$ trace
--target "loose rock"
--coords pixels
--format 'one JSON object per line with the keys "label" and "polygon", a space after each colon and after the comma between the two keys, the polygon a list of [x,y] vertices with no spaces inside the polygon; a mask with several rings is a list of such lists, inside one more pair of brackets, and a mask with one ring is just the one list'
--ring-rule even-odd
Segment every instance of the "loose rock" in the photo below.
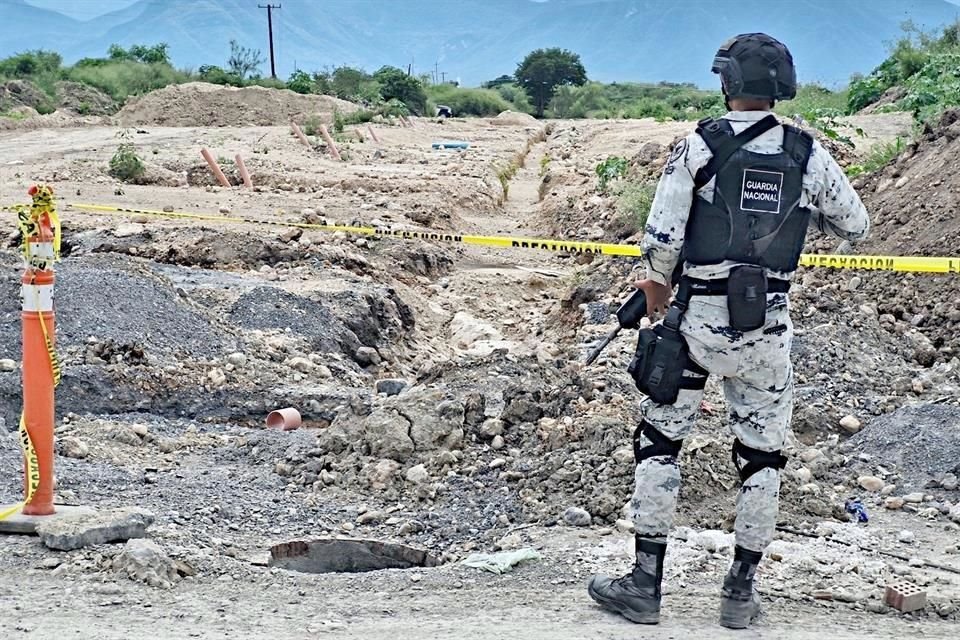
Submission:
{"label": "loose rock", "polygon": [[857,433],[861,430],[862,426],[861,422],[855,417],[851,415],[847,415],[840,420],[840,426],[847,432],[851,434]]}
{"label": "loose rock", "polygon": [[358,363],[364,366],[375,365],[380,364],[382,360],[380,355],[377,350],[371,347],[360,347],[356,352],[355,359]]}
{"label": "loose rock", "polygon": [[884,500],[884,504],[885,508],[892,510],[897,510],[902,509],[905,503],[903,498],[890,496]]}
{"label": "loose rock", "polygon": [[419,464],[409,469],[406,473],[406,479],[410,482],[417,484],[428,483],[430,479],[430,475],[423,464]]}
{"label": "loose rock", "polygon": [[58,445],[62,455],[69,458],[82,459],[86,458],[89,454],[90,450],[88,445],[79,438],[74,436],[67,436],[58,440]]}
{"label": "loose rock", "polygon": [[154,522],[155,517],[151,512],[140,508],[124,508],[90,514],[60,517],[42,521],[37,525],[37,532],[43,544],[50,548],[65,551],[78,549],[94,545],[145,537],[147,528]]}
{"label": "loose rock", "polygon": [[376,381],[376,389],[377,393],[381,393],[390,396],[394,396],[400,394],[408,385],[407,381],[400,379],[384,379]]}
{"label": "loose rock", "polygon": [[123,551],[115,557],[112,563],[113,570],[126,576],[154,587],[167,589],[172,587],[179,579],[179,574],[176,563],[164,553],[162,549],[152,540],[142,539],[128,540]]}
{"label": "loose rock", "polygon": [[571,526],[582,527],[589,526],[592,522],[592,518],[586,510],[578,507],[569,507],[563,514],[563,519],[565,523]]}

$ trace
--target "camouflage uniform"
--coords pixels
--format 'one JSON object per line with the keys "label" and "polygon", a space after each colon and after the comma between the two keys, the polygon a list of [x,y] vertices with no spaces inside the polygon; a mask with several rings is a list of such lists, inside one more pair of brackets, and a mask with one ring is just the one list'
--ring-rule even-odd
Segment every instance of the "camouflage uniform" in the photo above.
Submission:
{"label": "camouflage uniform", "polygon": [[[691,359],[713,375],[721,375],[733,432],[747,447],[770,452],[783,448],[791,418],[793,377],[790,354],[793,333],[787,294],[768,293],[766,322],[763,328],[744,333],[731,328],[724,296],[693,296],[680,328],[689,345]],[[648,263],[647,278],[667,285],[682,250],[687,222],[695,194],[694,177],[712,156],[704,140],[694,132],[675,146],[658,187],[642,246]],[[812,209],[811,226],[851,242],[866,237],[870,227],[866,210],[838,164],[819,143],[815,143],[804,178],[800,206]],[[637,465],[631,511],[637,534],[655,539],[668,535],[680,486],[680,471],[676,456],[651,456]],[[775,468],[764,468],[747,479],[737,498],[736,543],[747,550],[762,552],[773,538],[778,509],[779,473]],[[683,440],[693,428],[704,391],[682,390],[674,405],[648,405],[645,409],[645,420],[670,440]],[[744,149],[763,154],[780,153],[783,142],[783,127],[775,127],[746,144]],[[736,263],[727,261],[716,265],[684,265],[684,275],[705,280],[726,278]],[[725,116],[737,134],[766,116],[768,112],[731,112]],[[696,193],[696,197],[713,200],[715,178]],[[794,274],[768,271],[767,277],[788,280]],[[640,447],[652,444],[645,436],[639,436]]]}

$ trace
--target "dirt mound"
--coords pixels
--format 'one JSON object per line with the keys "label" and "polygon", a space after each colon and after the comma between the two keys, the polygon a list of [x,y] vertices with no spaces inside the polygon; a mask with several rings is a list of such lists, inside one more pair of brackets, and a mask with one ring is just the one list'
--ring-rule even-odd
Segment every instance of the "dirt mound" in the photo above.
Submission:
{"label": "dirt mound", "polygon": [[88,115],[100,116],[113,114],[118,107],[109,95],[91,86],[74,82],[64,81],[57,83],[56,88],[59,100],[59,109],[74,114],[83,116]]}
{"label": "dirt mound", "polygon": [[858,112],[858,115],[865,115],[877,113],[884,107],[893,105],[902,99],[906,95],[907,91],[904,87],[898,86],[888,88],[877,101],[872,103]]}
{"label": "dirt mound", "polygon": [[534,125],[538,124],[537,119],[529,114],[507,110],[501,113],[491,120],[494,124],[503,125],[519,126]]}
{"label": "dirt mound", "polygon": [[[57,299],[57,341],[62,350],[80,350],[93,343],[92,338],[123,344],[136,344],[149,353],[183,353],[199,356],[209,355],[236,348],[236,340],[214,325],[204,313],[184,300],[170,283],[128,259],[114,255],[76,257],[58,266],[58,284],[63,292]],[[11,276],[0,283],[3,302],[0,306],[0,316],[8,320],[0,331],[0,351],[8,358],[19,359],[21,338],[18,323],[11,321],[20,314],[20,303],[18,299],[19,278]],[[12,259],[4,255],[5,267]],[[7,273],[15,273],[12,264]],[[112,283],[106,288],[102,287],[104,282]]]}
{"label": "dirt mound", "polygon": [[931,479],[941,478],[946,474],[960,474],[960,431],[943,427],[960,422],[960,407],[949,405],[922,404],[903,408],[889,415],[873,421],[870,428],[859,433],[849,441],[848,447],[873,457],[868,461],[873,465],[880,464],[889,469],[894,468],[899,470],[904,480],[903,484],[910,490],[922,490]]}
{"label": "dirt mound", "polygon": [[42,91],[30,82],[21,80],[15,80],[0,83],[0,111],[4,111],[18,107],[24,106],[32,108],[38,111],[49,110],[50,100]]}
{"label": "dirt mound", "polygon": [[955,214],[960,196],[960,110],[951,110],[944,114],[938,126],[927,130],[919,141],[907,146],[901,154],[886,166],[860,182],[860,190],[873,218],[874,228],[870,242],[866,246],[894,253],[909,251],[932,255],[957,255],[960,251],[960,218]]}
{"label": "dirt mound", "polygon": [[[956,214],[960,196],[960,109],[945,112],[938,126],[928,130],[920,140],[907,146],[903,152],[883,168],[854,182],[871,216],[873,226],[870,237],[852,249],[858,255],[919,256],[960,256],[960,216]],[[818,271],[817,279],[823,281],[836,308],[843,313],[858,313],[857,303],[874,302],[882,328],[895,336],[917,332],[928,344],[918,344],[913,359],[927,368],[937,362],[948,362],[960,354],[960,299],[957,295],[957,278],[956,274],[838,273]],[[836,250],[836,240],[820,239],[810,243],[807,250],[829,252]],[[857,291],[852,297],[847,291]]]}
{"label": "dirt mound", "polygon": [[331,117],[335,109],[347,113],[359,109],[355,104],[329,96],[303,95],[292,91],[257,87],[238,88],[195,82],[181,85],[173,85],[150,93],[131,101],[118,113],[117,120],[122,125],[201,126],[271,126],[287,124],[293,118],[317,114],[323,117]]}

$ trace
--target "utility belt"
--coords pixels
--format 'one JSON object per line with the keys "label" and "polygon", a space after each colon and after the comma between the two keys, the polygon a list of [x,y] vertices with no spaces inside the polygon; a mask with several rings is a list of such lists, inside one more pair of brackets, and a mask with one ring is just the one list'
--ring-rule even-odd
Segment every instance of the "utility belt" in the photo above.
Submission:
{"label": "utility belt", "polygon": [[628,368],[639,390],[658,404],[671,405],[676,402],[680,389],[704,389],[708,372],[689,358],[689,350],[680,328],[691,298],[696,295],[726,295],[731,327],[743,333],[761,328],[766,323],[767,293],[787,293],[791,282],[777,279],[768,279],[762,266],[744,265],[733,269],[727,279],[701,280],[683,276],[680,281],[677,294],[672,302],[662,323],[639,331],[637,350]]}

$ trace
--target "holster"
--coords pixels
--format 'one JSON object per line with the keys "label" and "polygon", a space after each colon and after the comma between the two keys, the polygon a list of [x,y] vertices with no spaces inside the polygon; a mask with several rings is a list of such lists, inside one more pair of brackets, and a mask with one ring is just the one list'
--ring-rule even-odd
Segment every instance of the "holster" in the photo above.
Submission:
{"label": "holster", "polygon": [[732,269],[728,277],[727,292],[727,305],[731,327],[742,332],[753,331],[764,326],[766,318],[768,283],[765,268],[748,264]]}
{"label": "holster", "polygon": [[640,330],[637,348],[628,370],[638,389],[657,404],[670,405],[676,403],[688,359],[688,346],[680,331],[680,325],[687,304],[679,304],[675,301],[668,311],[667,317],[661,325]]}

